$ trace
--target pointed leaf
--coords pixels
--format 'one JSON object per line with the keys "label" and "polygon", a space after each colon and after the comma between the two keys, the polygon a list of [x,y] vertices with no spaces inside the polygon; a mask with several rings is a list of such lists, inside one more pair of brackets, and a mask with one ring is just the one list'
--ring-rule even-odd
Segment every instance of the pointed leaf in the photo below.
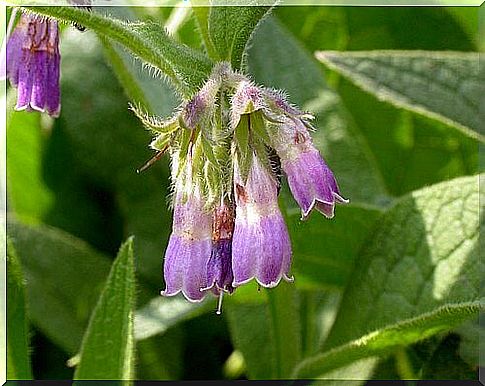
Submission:
{"label": "pointed leaf", "polygon": [[86,332],[84,336],[80,354],[80,361],[74,376],[75,379],[103,379],[128,380],[133,378],[134,334],[133,328],[134,320],[135,288],[135,281],[133,247],[133,239],[129,238],[121,247],[117,257],[113,264],[105,286],[93,313]]}
{"label": "pointed leaf", "polygon": [[83,333],[104,281],[109,271],[109,258],[95,251],[84,242],[58,229],[45,226],[27,226],[16,221],[8,220],[8,234],[14,244],[22,265],[26,281],[26,285],[29,302],[29,315],[31,322],[55,343],[71,354],[75,354],[79,348]]}
{"label": "pointed leaf", "polygon": [[235,69],[240,69],[242,66],[244,52],[253,33],[262,19],[270,9],[270,7],[252,6],[224,6],[218,5],[216,0],[210,10],[208,20],[208,31],[212,42],[219,56],[219,60],[225,60],[230,62]]}
{"label": "pointed leaf", "polygon": [[316,378],[328,373],[333,369],[337,369],[364,358],[383,355],[403,346],[448,330],[460,324],[484,310],[483,306],[479,301],[442,307],[430,313],[424,314],[419,317],[405,320],[388,327],[375,331],[360,338],[321,354],[305,360],[297,367],[293,376],[297,378]]}
{"label": "pointed leaf", "polygon": [[356,84],[364,90],[375,95],[380,99],[395,105],[439,120],[457,128],[469,136],[484,142],[485,138],[480,131],[479,102],[484,90],[483,81],[479,72],[478,53],[450,52],[400,51],[384,51],[342,52],[324,51],[316,53],[316,57],[323,63]]}
{"label": "pointed leaf", "polygon": [[399,346],[410,344],[440,332],[450,330],[469,318],[477,314],[482,305],[480,301],[480,281],[484,271],[478,256],[479,207],[478,176],[455,179],[417,191],[403,198],[381,218],[372,236],[362,250],[355,266],[353,278],[347,289],[334,325],[324,347],[331,350],[303,362],[297,372],[299,376],[308,377],[320,376],[330,370],[346,365],[352,361],[389,352]]}
{"label": "pointed leaf", "polygon": [[32,374],[29,351],[29,339],[28,324],[26,314],[26,304],[24,280],[21,266],[13,245],[9,239],[7,241],[7,379],[12,380],[18,379],[23,380],[32,379]]}

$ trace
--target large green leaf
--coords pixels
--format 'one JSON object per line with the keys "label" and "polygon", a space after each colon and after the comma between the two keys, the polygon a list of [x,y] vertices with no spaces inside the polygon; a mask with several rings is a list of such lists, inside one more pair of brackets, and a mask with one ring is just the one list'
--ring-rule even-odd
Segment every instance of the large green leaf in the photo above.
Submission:
{"label": "large green leaf", "polygon": [[278,287],[264,291],[255,291],[255,287],[251,286],[252,294],[257,302],[238,299],[238,291],[233,298],[228,299],[224,311],[228,319],[231,336],[234,346],[243,355],[248,379],[288,379],[291,374],[291,370],[298,362],[302,353],[302,330],[299,311],[299,295],[296,290],[294,283],[281,282]]}
{"label": "large green leaf", "polygon": [[328,51],[316,53],[317,58],[330,68],[341,74],[369,93],[375,94],[378,98],[403,108],[440,120],[457,128],[471,137],[485,141],[485,137],[480,133],[479,108],[479,102],[483,87],[479,74],[478,53],[407,51],[377,51],[349,52],[345,53]]}
{"label": "large green leaf", "polygon": [[[130,23],[94,13],[90,13],[73,7],[60,7],[32,7],[32,11],[46,16],[53,17],[66,22],[75,22],[91,29],[121,44],[146,63],[167,76],[171,80],[177,91],[186,97],[190,97],[207,77],[211,69],[211,61],[199,52],[176,42],[165,33],[164,27],[152,21]],[[21,2],[11,2],[14,4],[21,5]]]}
{"label": "large green leaf", "polygon": [[23,380],[32,379],[32,372],[30,362],[28,324],[26,314],[25,286],[21,267],[12,243],[8,239],[7,244],[7,346],[7,379],[12,380],[20,379]]}
{"label": "large green leaf", "polygon": [[8,234],[15,246],[21,261],[26,281],[27,294],[29,301],[29,317],[32,323],[53,341],[69,353],[73,354],[77,352],[91,311],[95,304],[103,283],[109,271],[109,259],[95,251],[84,242],[60,230],[44,226],[27,226],[11,219],[8,224]]}
{"label": "large green leaf", "polygon": [[483,270],[478,255],[479,207],[478,176],[454,179],[417,191],[402,199],[383,216],[372,236],[358,258],[353,277],[346,291],[333,328],[325,344],[323,353],[302,363],[297,371],[300,376],[318,376],[356,360],[382,354],[440,332],[451,329],[477,313],[481,306],[479,288]]}
{"label": "large green leaf", "polygon": [[324,75],[315,59],[275,18],[268,17],[257,30],[253,39],[253,44],[248,53],[248,61],[249,69],[255,80],[269,86],[286,90],[291,101],[298,104],[316,115],[315,126],[317,130],[313,135],[316,144],[328,162],[335,174],[343,193],[354,202],[369,202],[381,205],[388,201],[388,196],[374,158],[342,103],[338,95],[327,86],[324,80]]}
{"label": "large green leaf", "polygon": [[134,327],[135,285],[134,257],[133,252],[133,239],[129,238],[121,247],[117,257],[113,264],[102,293],[94,310],[84,336],[80,353],[80,358],[74,375],[74,379],[100,379],[129,380],[133,378],[134,364]]}
{"label": "large green leaf", "polygon": [[[218,1],[213,1],[214,6],[210,8],[207,21],[208,25],[207,30],[210,39],[220,60],[225,60],[230,62],[235,69],[241,68],[244,52],[251,36],[263,17],[270,9],[270,7],[255,6],[256,2],[252,5],[244,6],[232,6],[218,5]],[[199,23],[202,16],[203,14],[199,14]],[[207,43],[206,46],[211,47]],[[203,32],[205,27],[202,27]]]}
{"label": "large green leaf", "polygon": [[404,346],[429,337],[435,334],[446,331],[476,315],[485,307],[479,302],[470,302],[457,305],[440,307],[433,312],[424,314],[419,317],[409,319],[399,322],[392,326],[377,330],[358,339],[305,360],[298,365],[293,375],[297,378],[307,378],[328,377],[333,370],[368,357],[373,357],[383,355]]}
{"label": "large green leaf", "polygon": [[[13,107],[9,112],[7,119],[7,157],[9,161],[7,165],[7,186],[9,198],[9,209],[14,211],[22,220],[30,222],[39,222],[52,207],[54,199],[53,194],[43,179],[42,170],[42,150],[45,140],[45,136],[41,122],[40,115],[13,111]],[[14,92],[9,92],[8,97],[9,102],[13,102]],[[9,103],[12,108],[14,103]]]}

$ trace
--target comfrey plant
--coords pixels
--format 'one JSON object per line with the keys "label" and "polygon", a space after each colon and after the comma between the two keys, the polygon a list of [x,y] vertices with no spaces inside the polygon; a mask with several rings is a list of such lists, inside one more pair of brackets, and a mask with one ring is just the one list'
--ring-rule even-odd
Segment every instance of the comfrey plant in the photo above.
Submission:
{"label": "comfrey plant", "polygon": [[337,183],[331,171],[312,142],[310,134],[312,116],[290,104],[283,92],[257,86],[247,77],[232,69],[228,62],[217,63],[208,79],[192,98],[181,105],[176,114],[165,120],[143,114],[139,109],[133,109],[146,126],[157,135],[150,146],[159,152],[157,158],[167,151],[171,153],[174,194],[173,204],[174,208],[173,230],[165,256],[164,273],[166,288],[161,294],[171,296],[181,292],[190,301],[201,301],[208,291],[220,296],[219,313],[224,292],[231,293],[238,287],[254,279],[263,287],[272,288],[283,279],[290,281],[291,245],[287,228],[278,205],[279,169],[280,165],[287,176],[290,189],[302,212],[302,219],[306,219],[314,208],[329,218],[333,218],[335,204],[348,202],[340,193]]}

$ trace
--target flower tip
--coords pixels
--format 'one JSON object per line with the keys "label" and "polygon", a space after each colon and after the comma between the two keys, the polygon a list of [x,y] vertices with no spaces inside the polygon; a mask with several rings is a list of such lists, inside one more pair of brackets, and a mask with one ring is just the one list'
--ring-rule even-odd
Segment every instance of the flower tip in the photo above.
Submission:
{"label": "flower tip", "polygon": [[337,203],[343,204],[347,204],[351,201],[348,199],[343,198],[340,194],[334,192],[333,194],[335,199]]}
{"label": "flower tip", "polygon": [[283,274],[283,276],[284,280],[290,283],[293,283],[295,279],[293,275],[289,276],[285,274]]}

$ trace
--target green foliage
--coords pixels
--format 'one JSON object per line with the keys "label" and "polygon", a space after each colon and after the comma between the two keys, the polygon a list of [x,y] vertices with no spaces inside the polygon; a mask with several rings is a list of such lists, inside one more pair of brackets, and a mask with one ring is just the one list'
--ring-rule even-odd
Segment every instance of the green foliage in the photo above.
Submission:
{"label": "green foliage", "polygon": [[353,279],[347,288],[335,323],[325,345],[326,352],[304,362],[296,372],[303,377],[315,377],[364,357],[383,353],[425,338],[442,331],[450,330],[477,313],[481,308],[479,289],[480,283],[478,249],[479,218],[478,213],[478,177],[468,177],[444,183],[418,191],[400,201],[382,217],[371,239],[361,253],[354,270]]}
{"label": "green foliage", "polygon": [[[214,48],[214,52],[218,55],[217,59],[229,61],[234,69],[240,69],[243,65],[243,56],[251,36],[261,20],[270,9],[270,7],[263,7],[252,5],[238,7],[234,7],[218,5],[215,1],[214,6],[210,8],[207,17],[207,26],[208,36],[211,42],[205,45],[208,46],[212,45]],[[207,27],[203,26],[200,28],[204,31]]]}
{"label": "green foliage", "polygon": [[379,99],[410,110],[438,119],[459,129],[473,138],[485,141],[484,137],[479,132],[479,97],[484,90],[479,76],[478,53],[460,53],[413,51],[374,51],[366,52],[340,53],[336,52],[316,52],[317,58],[332,69],[347,77],[366,91],[375,94]]}
{"label": "green foliage", "polygon": [[92,308],[95,304],[103,283],[109,270],[109,259],[95,251],[84,242],[60,230],[45,226],[28,226],[12,220],[8,222],[8,233],[20,258],[27,285],[27,294],[29,306],[29,320],[54,342],[71,354],[76,354]]}
{"label": "green foliage", "polygon": [[456,306],[445,306],[430,313],[423,314],[419,317],[402,321],[392,326],[377,330],[360,338],[328,351],[322,354],[305,360],[299,364],[293,375],[297,378],[315,378],[320,377],[328,372],[364,358],[385,354],[402,346],[408,345],[421,339],[425,339],[433,335],[447,330],[462,323],[483,309],[479,302],[473,303],[463,303]]}
{"label": "green foliage", "polygon": [[29,346],[29,339],[28,322],[26,309],[25,290],[25,285],[21,267],[12,243],[7,239],[7,334],[7,379],[12,380],[18,379],[23,380],[32,379],[32,373],[30,361]]}
{"label": "green foliage", "polygon": [[[212,6],[187,9],[114,7],[109,9],[94,7],[90,13],[74,7],[36,7],[31,10],[69,23],[73,21],[88,27],[84,34],[63,26],[62,43],[62,114],[57,121],[29,112],[12,112],[15,90],[8,90],[7,171],[9,253],[9,318],[15,319],[14,340],[8,371],[12,378],[31,377],[28,352],[28,324],[33,328],[33,368],[39,378],[54,378],[65,369],[63,358],[77,354],[69,364],[77,364],[75,379],[214,379],[223,375],[256,379],[324,377],[324,385],[334,385],[333,379],[472,378],[479,361],[477,341],[482,332],[474,322],[484,303],[478,288],[484,269],[478,258],[479,205],[478,190],[478,144],[483,140],[477,106],[482,89],[476,58],[478,13],[470,8],[275,7],[245,7]],[[170,117],[180,100],[190,98],[208,76],[214,62],[224,59],[262,85],[287,90],[289,100],[315,115],[313,140],[337,177],[343,196],[352,200],[349,205],[336,207],[336,218],[329,220],[315,212],[305,223],[284,181],[280,190],[280,203],[292,240],[294,283],[280,283],[275,289],[258,291],[255,283],[245,285],[224,299],[222,316],[215,315],[216,298],[194,305],[181,298],[162,298],[162,260],[172,221],[166,198],[171,192],[167,159],[138,176],[134,171],[154,154],[147,147],[152,139],[128,107],[130,103],[151,114]],[[241,153],[256,133],[235,130]],[[219,155],[206,138],[202,155],[213,163]],[[120,243],[131,234],[136,237],[136,252],[130,238],[114,259]],[[177,27],[171,36],[163,29],[179,17]],[[156,77],[162,74],[175,91]],[[19,266],[12,245],[18,250]]]}
{"label": "green foliage", "polygon": [[133,379],[134,363],[134,329],[135,281],[133,243],[133,239],[129,238],[121,247],[117,257],[113,264],[105,285],[94,310],[84,336],[74,378],[79,380],[102,379],[129,380]]}

